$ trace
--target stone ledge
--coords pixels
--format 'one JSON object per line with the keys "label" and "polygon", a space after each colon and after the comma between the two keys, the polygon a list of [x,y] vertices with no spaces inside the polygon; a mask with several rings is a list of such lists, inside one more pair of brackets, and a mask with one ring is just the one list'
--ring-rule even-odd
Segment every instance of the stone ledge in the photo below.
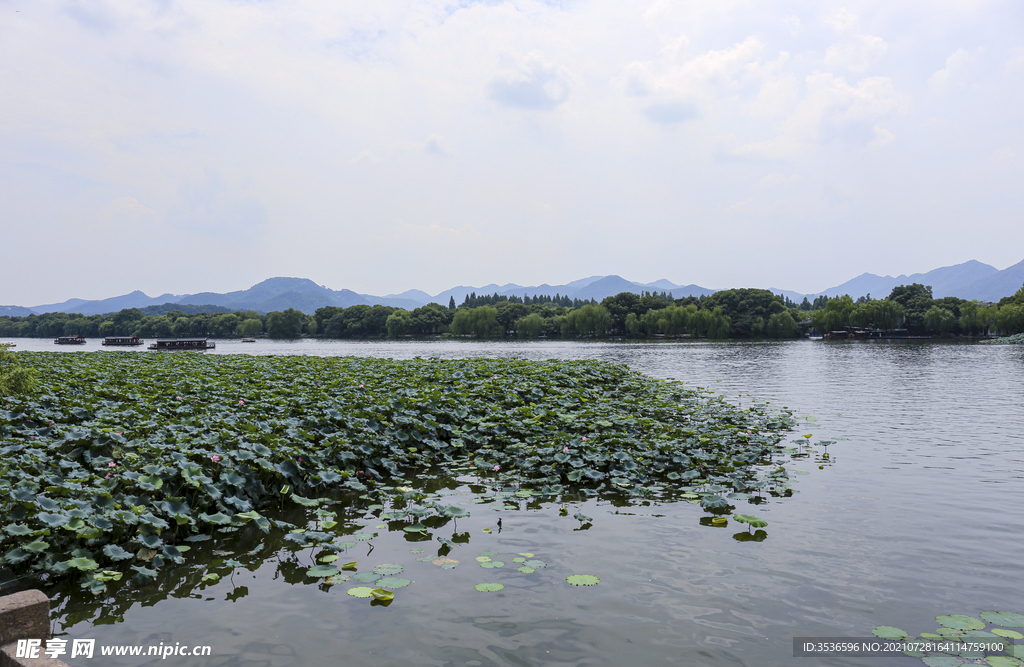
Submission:
{"label": "stone ledge", "polygon": [[28,590],[0,597],[0,646],[12,643],[20,639],[47,639],[50,635],[49,599],[41,590]]}
{"label": "stone ledge", "polygon": [[58,659],[43,657],[35,659],[21,658],[16,657],[17,642],[3,646],[0,650],[0,667],[69,667],[66,663]]}

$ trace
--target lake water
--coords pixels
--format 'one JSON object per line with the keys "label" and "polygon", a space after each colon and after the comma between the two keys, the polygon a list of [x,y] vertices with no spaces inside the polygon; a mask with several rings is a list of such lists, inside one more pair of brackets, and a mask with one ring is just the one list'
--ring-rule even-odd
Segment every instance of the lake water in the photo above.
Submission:
{"label": "lake water", "polygon": [[[414,585],[396,591],[396,602],[385,608],[345,595],[345,586],[323,589],[288,575],[291,556],[265,560],[255,572],[243,571],[182,599],[119,601],[126,609],[121,623],[92,625],[97,619],[77,621],[66,628],[65,638],[95,638],[99,644],[183,644],[212,646],[208,658],[68,660],[71,664],[295,666],[347,665],[575,665],[922,665],[916,658],[794,658],[792,637],[865,637],[875,625],[895,625],[914,634],[936,630],[936,614],[976,614],[988,610],[1024,611],[1024,347],[922,342],[531,342],[217,342],[216,353],[453,357],[592,358],[621,363],[654,377],[679,379],[746,403],[751,395],[785,405],[807,419],[793,437],[832,438],[829,462],[806,459],[807,475],[793,476],[794,495],[744,510],[768,519],[764,542],[736,540],[745,528],[731,521],[725,529],[701,525],[701,508],[685,503],[624,507],[591,500],[577,509],[594,519],[588,530],[547,503],[525,511],[501,511],[469,505],[473,516],[457,523],[472,538],[451,553],[463,563],[452,571],[416,561],[409,549],[438,544],[409,542],[406,535],[392,532],[350,551],[352,561],[402,563]],[[484,550],[500,553],[503,560],[526,551],[548,563],[534,575],[478,568],[473,557]],[[590,573],[602,578],[596,587],[568,587],[566,575]],[[53,342],[15,339],[19,349],[54,350]],[[499,593],[477,593],[474,583],[503,582],[507,588]],[[60,609],[75,613],[74,600]],[[300,554],[302,569],[313,564]]]}

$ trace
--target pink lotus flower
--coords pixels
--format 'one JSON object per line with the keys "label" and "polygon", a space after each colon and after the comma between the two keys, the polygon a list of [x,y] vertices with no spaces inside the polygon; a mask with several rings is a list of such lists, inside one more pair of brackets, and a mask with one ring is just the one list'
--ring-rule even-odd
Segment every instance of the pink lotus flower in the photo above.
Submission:
{"label": "pink lotus flower", "polygon": [[105,477],[105,479],[109,479],[111,477],[111,473],[108,473]]}
{"label": "pink lotus flower", "polygon": [[210,457],[210,460],[216,463],[220,461],[220,459],[219,455],[214,455]]}
{"label": "pink lotus flower", "polygon": [[499,378],[497,377],[499,376],[495,375],[494,374],[493,379],[497,380]]}
{"label": "pink lotus flower", "polygon": [[364,386],[363,384],[359,384],[358,387],[359,388],[361,389],[365,387]]}
{"label": "pink lotus flower", "polygon": [[583,442],[587,441],[587,437],[585,436],[583,436],[582,439]]}
{"label": "pink lotus flower", "polygon": [[116,467],[116,463],[113,461],[112,461],[108,463],[108,467]]}
{"label": "pink lotus flower", "polygon": [[500,465],[496,465],[491,469],[496,472],[499,471],[500,471]]}
{"label": "pink lotus flower", "polygon": [[302,457],[298,457],[298,462],[302,462]]}
{"label": "pink lotus flower", "polygon": [[238,405],[243,405],[245,404],[244,400],[241,400],[240,398]]}
{"label": "pink lotus flower", "polygon": [[182,401],[182,397],[180,396],[176,396],[176,399],[180,401],[181,399]]}
{"label": "pink lotus flower", "polygon": [[563,452],[567,452],[569,451],[569,447],[568,446],[564,446],[563,448]]}
{"label": "pink lotus flower", "polygon": [[30,439],[34,439],[34,436],[30,436],[29,435]]}

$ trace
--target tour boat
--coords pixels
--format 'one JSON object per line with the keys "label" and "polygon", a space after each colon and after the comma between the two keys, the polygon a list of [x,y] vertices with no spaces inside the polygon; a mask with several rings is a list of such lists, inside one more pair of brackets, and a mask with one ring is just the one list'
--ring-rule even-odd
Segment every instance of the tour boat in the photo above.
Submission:
{"label": "tour boat", "polygon": [[67,345],[70,344],[84,344],[87,342],[85,337],[82,335],[77,335],[75,336],[65,336],[56,338],[54,341],[55,344]]}
{"label": "tour boat", "polygon": [[215,343],[205,338],[181,338],[177,339],[159,339],[153,344],[149,345],[147,349],[152,350],[202,350],[215,348]]}
{"label": "tour boat", "polygon": [[122,337],[107,337],[103,340],[102,345],[107,346],[136,346],[144,344],[144,341],[137,336],[124,336]]}

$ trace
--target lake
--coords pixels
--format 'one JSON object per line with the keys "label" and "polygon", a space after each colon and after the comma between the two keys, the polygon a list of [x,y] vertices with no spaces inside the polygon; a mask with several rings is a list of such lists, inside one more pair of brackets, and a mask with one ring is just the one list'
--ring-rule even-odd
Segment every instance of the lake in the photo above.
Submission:
{"label": "lake", "polygon": [[[807,474],[793,475],[794,496],[736,508],[768,519],[764,541],[737,540],[747,529],[731,520],[726,528],[701,525],[701,507],[683,502],[626,506],[590,500],[560,517],[558,504],[533,503],[507,512],[471,504],[472,516],[457,523],[471,538],[451,551],[462,563],[450,571],[414,559],[413,548],[437,549],[437,542],[417,542],[398,531],[349,550],[353,561],[403,564],[414,585],[399,590],[391,606],[378,606],[288,575],[294,561],[310,568],[310,557],[287,552],[181,598],[123,600],[123,621],[106,625],[102,617],[75,621],[76,595],[59,601],[66,638],[95,638],[99,644],[183,644],[212,646],[207,658],[103,658],[108,665],[512,665],[922,665],[916,658],[794,658],[793,637],[866,637],[876,625],[894,625],[914,634],[936,630],[935,615],[1002,610],[1024,612],[1024,436],[1024,347],[916,341],[828,342],[438,342],[262,341],[217,341],[217,353],[344,355],[400,358],[445,357],[591,358],[625,364],[646,374],[713,389],[735,402],[757,397],[787,406],[804,419],[792,438],[837,441],[800,464]],[[548,566],[532,574],[478,567],[474,557],[484,551],[505,559],[529,552]],[[576,573],[596,574],[602,581],[594,587],[568,587],[564,577]],[[64,350],[48,340],[10,339],[19,349]],[[504,582],[503,592],[480,593],[474,583]],[[592,518],[588,529],[570,517],[576,510]],[[74,666],[95,661],[63,657]]]}

